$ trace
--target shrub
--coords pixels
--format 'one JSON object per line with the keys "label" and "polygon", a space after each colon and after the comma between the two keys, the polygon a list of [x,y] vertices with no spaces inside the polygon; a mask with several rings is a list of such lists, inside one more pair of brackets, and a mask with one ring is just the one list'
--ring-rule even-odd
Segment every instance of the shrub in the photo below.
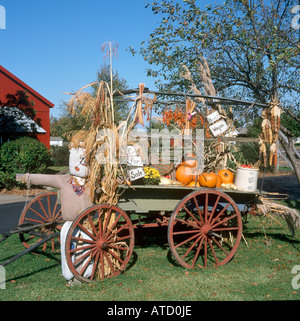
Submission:
{"label": "shrub", "polygon": [[28,172],[33,173],[43,173],[48,165],[50,160],[50,154],[46,147],[42,143],[37,140],[33,138],[27,137],[23,137],[3,144],[0,149],[0,155],[1,161],[0,166],[0,170],[8,174],[24,173]]}
{"label": "shrub", "polygon": [[55,166],[68,166],[69,164],[69,150],[67,145],[63,145],[65,146],[51,146],[51,164]]}

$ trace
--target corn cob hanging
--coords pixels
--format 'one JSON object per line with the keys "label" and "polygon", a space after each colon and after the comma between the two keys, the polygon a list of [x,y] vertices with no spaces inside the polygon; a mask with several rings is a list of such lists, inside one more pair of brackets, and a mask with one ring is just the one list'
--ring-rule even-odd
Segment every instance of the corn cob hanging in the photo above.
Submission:
{"label": "corn cob hanging", "polygon": [[265,141],[262,132],[259,136],[259,161],[261,165],[262,163],[265,168],[267,164],[267,154]]}
{"label": "corn cob hanging", "polygon": [[[271,117],[271,124],[272,130],[274,134],[278,134],[280,127],[280,120],[281,110],[278,106],[277,104],[273,104],[273,108],[272,106],[270,111]],[[274,140],[273,142],[275,142]]]}
{"label": "corn cob hanging", "polygon": [[269,119],[268,118],[268,110],[264,109],[262,113],[263,119],[264,117],[261,127],[262,125],[262,132],[263,138],[265,143],[272,143],[272,132],[271,123]]}

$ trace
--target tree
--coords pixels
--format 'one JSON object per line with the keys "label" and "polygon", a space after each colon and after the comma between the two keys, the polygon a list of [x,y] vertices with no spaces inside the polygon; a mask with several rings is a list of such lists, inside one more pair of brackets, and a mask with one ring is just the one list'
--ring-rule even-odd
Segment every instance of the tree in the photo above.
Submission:
{"label": "tree", "polygon": [[[209,5],[203,10],[196,4],[197,0],[183,0],[184,4],[168,0],[153,2],[147,6],[151,7],[154,14],[160,14],[162,18],[160,25],[151,33],[148,42],[143,42],[139,51],[146,61],[155,67],[148,69],[148,75],[162,78],[157,80],[157,84],[160,89],[169,90],[190,91],[190,83],[180,76],[184,70],[183,65],[187,66],[198,89],[203,89],[203,84],[198,81],[199,67],[202,63],[201,57],[206,57],[210,67],[212,80],[218,93],[227,96],[233,96],[268,103],[278,98],[284,110],[291,117],[297,120],[296,115],[300,107],[300,89],[299,64],[300,50],[298,31],[290,26],[294,15],[289,11],[297,4],[297,0],[272,0],[268,1],[258,0],[226,0],[223,4]],[[293,151],[290,132],[281,126],[282,132],[279,140],[290,158],[300,183],[300,169]],[[253,108],[251,117],[257,115],[259,111]],[[282,135],[287,135],[288,145]],[[131,48],[132,53],[136,54],[135,50]]]}
{"label": "tree", "polygon": [[15,94],[10,94],[12,93],[6,95],[6,99],[7,100],[3,101],[0,100],[0,107],[16,107],[20,110],[24,112],[27,116],[33,120],[40,126],[41,126],[41,119],[36,117],[36,111],[34,108],[34,103],[31,99],[30,101],[30,96],[26,90],[16,90]]}
{"label": "tree", "polygon": [[[64,108],[61,118],[51,117],[50,130],[51,136],[60,136],[66,139],[68,133],[82,129],[83,127],[88,128],[90,127],[90,121],[81,115],[74,117],[70,112],[67,107],[68,102],[64,102]],[[126,102],[118,101],[114,101],[114,118],[116,125],[127,116],[128,106]],[[113,89],[122,92],[128,89],[127,83],[125,79],[120,77],[119,73],[114,69],[112,76],[113,81],[112,82]],[[97,73],[97,77],[96,81],[104,81],[110,84],[111,79],[110,68],[108,65],[104,64]],[[98,84],[93,84],[91,93],[94,97],[96,95]]]}

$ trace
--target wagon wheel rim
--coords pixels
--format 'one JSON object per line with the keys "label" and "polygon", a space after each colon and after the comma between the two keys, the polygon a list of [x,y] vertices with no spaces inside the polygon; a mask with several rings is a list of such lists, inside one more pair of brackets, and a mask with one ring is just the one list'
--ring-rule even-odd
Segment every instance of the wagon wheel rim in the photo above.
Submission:
{"label": "wagon wheel rim", "polygon": [[116,206],[108,204],[100,204],[91,207],[80,214],[73,222],[68,232],[66,240],[66,248],[65,250],[67,263],[70,270],[76,279],[83,282],[90,282],[96,279],[102,280],[108,278],[116,276],[125,270],[133,252],[134,242],[134,231],[133,226],[129,218],[125,212]]}
{"label": "wagon wheel rim", "polygon": [[[19,225],[28,223],[33,225],[40,224],[45,224],[45,226],[37,228],[38,229],[38,233],[42,233],[45,237],[50,235],[61,230],[63,222],[60,205],[58,202],[58,195],[56,191],[49,191],[40,194],[33,198],[26,206],[21,214],[19,221]],[[19,233],[20,239],[25,248],[28,248],[42,239],[41,236],[34,235],[29,232],[25,233]],[[42,251],[45,252],[49,247],[52,252],[54,252],[59,248],[59,244],[60,240],[58,237],[57,240],[52,239],[42,245]]]}
{"label": "wagon wheel rim", "polygon": [[223,265],[230,261],[234,255],[239,245],[242,234],[242,219],[238,208],[235,202],[227,194],[214,190],[203,190],[193,192],[186,196],[177,206],[172,214],[169,224],[168,231],[168,237],[170,249],[178,263],[184,267],[189,268],[204,268]]}

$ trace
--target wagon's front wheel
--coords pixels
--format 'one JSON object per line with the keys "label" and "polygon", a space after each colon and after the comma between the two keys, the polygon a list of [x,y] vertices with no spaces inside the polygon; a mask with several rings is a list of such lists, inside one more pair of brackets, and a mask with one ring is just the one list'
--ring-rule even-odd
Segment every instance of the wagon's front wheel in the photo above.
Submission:
{"label": "wagon's front wheel", "polygon": [[102,279],[116,276],[122,271],[124,271],[132,255],[134,244],[134,231],[133,226],[129,218],[125,212],[116,206],[108,204],[100,204],[91,207],[82,212],[73,222],[68,232],[66,240],[66,259],[70,270],[77,280],[84,282],[89,282],[96,279]]}
{"label": "wagon's front wheel", "polygon": [[239,245],[242,234],[242,219],[238,208],[234,201],[226,194],[219,191],[206,189],[193,192],[182,199],[175,209],[170,219],[168,230],[168,237],[170,248],[175,258],[179,264],[187,268],[196,268],[194,267],[204,268],[212,266],[217,266],[226,264],[234,255]]}

